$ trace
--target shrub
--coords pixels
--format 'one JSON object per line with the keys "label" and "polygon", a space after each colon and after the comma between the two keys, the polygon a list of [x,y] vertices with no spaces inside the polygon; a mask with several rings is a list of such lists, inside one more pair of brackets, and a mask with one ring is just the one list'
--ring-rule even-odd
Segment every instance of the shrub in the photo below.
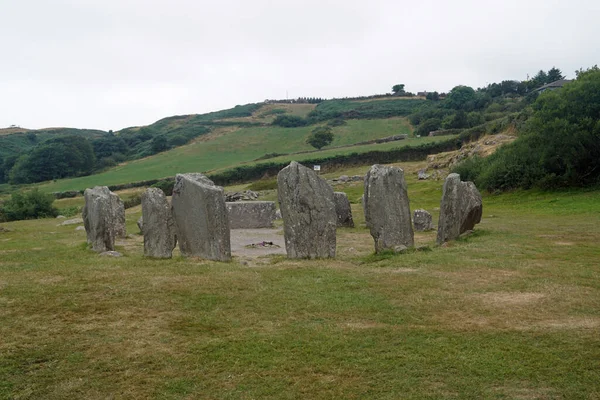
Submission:
{"label": "shrub", "polygon": [[32,219],[54,217],[58,216],[58,210],[53,205],[54,199],[53,195],[41,192],[37,189],[27,192],[21,192],[13,193],[10,199],[4,202],[0,209],[0,213],[6,221],[11,221]]}
{"label": "shrub", "polygon": [[307,120],[301,117],[292,115],[278,115],[271,124],[283,127],[302,127],[308,124]]}
{"label": "shrub", "polygon": [[166,180],[161,180],[151,185],[151,187],[160,189],[164,192],[166,196],[172,196],[175,181],[173,180],[175,179],[164,179]]}
{"label": "shrub", "polygon": [[127,209],[134,207],[141,204],[141,196],[139,193],[135,193],[128,198],[123,201],[124,205],[124,208]]}
{"label": "shrub", "polygon": [[416,134],[417,134],[421,136],[426,136],[430,133],[429,132],[437,130],[441,127],[442,123],[442,120],[438,118],[430,118],[420,123],[417,129],[416,130]]}

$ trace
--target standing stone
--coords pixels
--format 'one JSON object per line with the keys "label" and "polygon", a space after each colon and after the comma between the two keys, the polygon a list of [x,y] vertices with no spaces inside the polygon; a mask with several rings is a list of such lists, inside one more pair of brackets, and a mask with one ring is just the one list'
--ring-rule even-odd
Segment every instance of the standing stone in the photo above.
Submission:
{"label": "standing stone", "polygon": [[171,211],[171,208],[163,191],[157,188],[148,188],[142,195],[141,199],[142,205],[142,209],[144,244],[144,255],[148,257],[161,258],[171,258],[173,250],[176,244],[175,228]]}
{"label": "standing stone", "polygon": [[284,222],[284,233],[287,256],[291,258],[322,258],[335,257],[336,247],[336,213],[333,190],[329,185],[312,170],[292,161],[289,165],[280,171],[277,178],[278,186],[278,197],[281,212]]}
{"label": "standing stone", "polygon": [[414,234],[412,226],[409,202],[403,170],[397,167],[378,165],[373,165],[365,177],[364,186],[364,201],[365,219],[375,243],[375,251],[380,252],[387,249],[392,250],[399,246],[414,247]]}
{"label": "standing stone", "polygon": [[423,232],[428,231],[434,229],[432,221],[432,215],[425,210],[421,209],[416,209],[413,214],[413,222],[415,231]]}
{"label": "standing stone", "polygon": [[337,227],[354,227],[354,222],[353,222],[351,206],[346,193],[342,192],[334,192],[334,198],[335,206],[337,217]]}
{"label": "standing stone", "polygon": [[113,221],[115,234],[118,237],[125,238],[127,235],[126,230],[126,226],[125,209],[124,204],[120,197],[114,193],[109,191],[110,195],[111,203],[111,220]]}
{"label": "standing stone", "polygon": [[83,220],[88,242],[94,251],[99,252],[111,251],[114,250],[114,244],[116,233],[114,217],[116,215],[116,211],[112,209],[115,203],[111,197],[111,191],[105,186],[103,187],[95,187],[92,189],[86,189],[84,193],[85,203],[82,213]]}
{"label": "standing stone", "polygon": [[177,174],[173,191],[172,202],[172,210],[180,252],[184,256],[191,256],[220,261],[229,261],[231,257],[230,234],[229,221],[222,187],[215,186],[213,182],[204,175],[197,173],[190,173],[186,174]]}
{"label": "standing stone", "polygon": [[472,182],[461,182],[459,174],[453,173],[447,177],[443,187],[443,193],[441,201],[437,237],[437,243],[441,244],[448,241],[457,239],[463,233],[469,230],[473,229],[474,225],[480,222],[482,214],[482,199],[480,194]]}

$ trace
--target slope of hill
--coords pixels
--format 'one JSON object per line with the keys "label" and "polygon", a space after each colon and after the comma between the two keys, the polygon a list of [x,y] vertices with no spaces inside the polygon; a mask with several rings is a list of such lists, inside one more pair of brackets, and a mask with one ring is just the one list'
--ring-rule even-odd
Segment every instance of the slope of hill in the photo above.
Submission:
{"label": "slope of hill", "polygon": [[[312,127],[292,128],[283,128],[271,126],[235,127],[214,129],[212,133],[189,145],[180,147],[146,158],[125,163],[100,174],[45,183],[41,187],[44,191],[80,190],[95,185],[109,185],[161,178],[184,172],[207,172],[252,162],[268,154],[286,154],[285,159],[301,159],[310,156],[367,151],[376,148],[387,149],[413,143],[417,139],[381,144],[376,144],[337,149],[325,149],[318,152],[304,142]],[[332,146],[343,146],[367,140],[380,138],[398,134],[411,134],[410,122],[403,118],[370,120],[349,120],[346,125],[333,128],[335,136]],[[422,138],[417,143],[442,140],[445,138]],[[313,150],[313,152],[300,155],[292,155],[297,152]]]}

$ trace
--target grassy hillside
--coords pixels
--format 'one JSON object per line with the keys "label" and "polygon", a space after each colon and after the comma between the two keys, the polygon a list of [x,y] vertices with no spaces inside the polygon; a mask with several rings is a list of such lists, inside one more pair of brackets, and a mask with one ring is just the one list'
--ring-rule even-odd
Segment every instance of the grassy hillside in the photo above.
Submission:
{"label": "grassy hillside", "polygon": [[[217,131],[209,138],[150,157],[130,162],[100,174],[43,184],[41,188],[46,191],[80,190],[96,185],[108,185],[146,180],[169,176],[183,172],[205,172],[225,168],[252,161],[270,153],[290,153],[315,150],[304,141],[313,127],[293,128],[284,128],[269,126],[262,127],[238,128],[233,127]],[[398,118],[375,120],[349,120],[346,125],[334,128],[335,139],[332,146],[339,146],[399,134],[411,134],[410,124],[404,119]],[[374,148],[388,148],[405,145],[413,142],[405,141],[378,145],[369,145],[342,149],[322,150],[318,154],[346,153],[370,150]],[[306,159],[305,155],[286,157],[290,159]],[[311,153],[313,157],[316,153]]]}
{"label": "grassy hillside", "polygon": [[[597,267],[600,254],[600,191],[573,191],[553,193],[519,192],[498,196],[484,195],[484,216],[475,234],[443,247],[434,246],[436,232],[416,233],[416,243],[423,249],[405,254],[373,256],[373,241],[365,227],[360,204],[352,204],[357,228],[339,229],[336,260],[288,260],[280,256],[236,258],[230,263],[216,263],[194,259],[151,260],[143,257],[141,238],[135,235],[118,243],[123,258],[103,258],[85,249],[85,233],[71,226],[57,227],[54,219],[0,224],[0,398],[97,398],[360,399],[596,399],[600,393],[600,273]],[[412,208],[425,207],[437,218],[442,182],[416,180],[415,172],[424,164],[404,164]],[[362,194],[361,182],[335,187],[356,200]],[[127,209],[127,229],[133,234],[140,209]],[[366,166],[335,174],[365,174]]]}

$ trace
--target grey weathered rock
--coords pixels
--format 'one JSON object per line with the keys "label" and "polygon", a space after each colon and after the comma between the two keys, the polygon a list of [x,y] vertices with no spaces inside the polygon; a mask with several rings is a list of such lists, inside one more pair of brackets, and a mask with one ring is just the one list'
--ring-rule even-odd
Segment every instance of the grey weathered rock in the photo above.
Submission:
{"label": "grey weathered rock", "polygon": [[113,221],[115,233],[117,237],[125,238],[127,235],[126,230],[126,226],[125,209],[123,201],[119,197],[119,196],[112,192],[109,192],[112,205],[111,208],[111,220]]}
{"label": "grey weathered rock", "polygon": [[396,254],[402,254],[408,251],[408,247],[404,245],[397,245],[399,246],[395,246],[394,249],[393,249]]}
{"label": "grey weathered rock", "polygon": [[175,248],[176,242],[175,228],[170,206],[166,197],[162,190],[157,188],[149,188],[141,195],[143,220],[144,250],[144,255],[148,257],[159,258],[171,258],[173,249]]}
{"label": "grey weathered rock", "polygon": [[437,237],[437,243],[441,244],[448,241],[457,239],[462,233],[473,229],[474,225],[480,222],[482,214],[482,199],[480,194],[472,182],[461,182],[459,174],[453,173],[447,177],[443,187],[443,193],[440,208]]}
{"label": "grey weathered rock", "polygon": [[187,174],[180,174],[176,176],[172,199],[172,209],[180,251],[183,256],[194,256],[217,261],[227,261],[231,259],[230,233],[228,216],[223,192],[223,188],[214,185],[212,181],[200,173],[189,173]]}
{"label": "grey weathered rock", "polygon": [[284,222],[284,234],[288,258],[322,258],[335,257],[336,245],[336,216],[333,189],[311,169],[292,161],[289,165],[280,171],[277,178],[278,184],[278,196],[280,207]]}
{"label": "grey weathered rock", "polygon": [[112,208],[114,203],[112,199],[110,190],[105,187],[95,187],[92,189],[86,189],[84,193],[85,203],[82,214],[88,242],[94,251],[98,252],[102,252],[114,250],[114,242],[116,234],[114,217],[115,212]]}
{"label": "grey weathered rock", "polygon": [[276,218],[275,213],[276,213],[275,202],[269,201],[243,201],[239,202],[227,202],[226,205],[229,215],[229,221],[230,229],[242,229],[265,228],[269,228],[273,226],[273,222]]}
{"label": "grey weathered rock", "polygon": [[99,254],[100,256],[117,257],[122,257],[122,255],[120,252],[114,251],[106,251]]}
{"label": "grey weathered rock", "polygon": [[83,226],[78,226],[74,229],[77,231],[80,231],[85,230],[85,227]]}
{"label": "grey weathered rock", "polygon": [[65,219],[66,217],[62,215],[58,215],[57,217],[56,215],[56,219]]}
{"label": "grey weathered rock", "polygon": [[337,180],[341,182],[348,182],[350,179],[351,178],[347,175],[341,175]]}
{"label": "grey weathered rock", "polygon": [[143,225],[144,227],[143,215],[139,217],[136,223],[141,233],[143,234]]}
{"label": "grey weathered rock", "polygon": [[429,178],[430,177],[429,173],[428,175],[424,169],[422,169],[418,171],[418,180],[425,180]]}
{"label": "grey weathered rock", "polygon": [[400,245],[410,247],[414,246],[414,235],[411,220],[409,201],[403,170],[397,167],[378,165],[373,165],[365,177],[363,206],[365,211],[365,219],[375,243],[375,251],[379,252],[388,249],[392,250]]}
{"label": "grey weathered rock", "polygon": [[247,201],[251,201],[256,199],[259,197],[259,193],[256,192],[251,190],[245,190],[247,191],[239,192],[226,192],[225,195],[225,201],[228,202]]}
{"label": "grey weathered rock", "polygon": [[282,219],[281,210],[279,209],[277,209],[275,213],[275,218],[278,220]]}
{"label": "grey weathered rock", "polygon": [[57,225],[58,226],[65,226],[79,224],[84,223],[83,218],[74,218],[72,219],[64,220],[62,223]]}
{"label": "grey weathered rock", "polygon": [[352,216],[352,212],[351,208],[350,203],[347,196],[345,192],[334,192],[334,199],[337,218],[337,227],[354,227],[354,222]]}
{"label": "grey weathered rock", "polygon": [[432,215],[427,211],[422,209],[418,209],[413,211],[413,220],[414,230],[421,232],[428,231],[434,229],[432,221]]}

